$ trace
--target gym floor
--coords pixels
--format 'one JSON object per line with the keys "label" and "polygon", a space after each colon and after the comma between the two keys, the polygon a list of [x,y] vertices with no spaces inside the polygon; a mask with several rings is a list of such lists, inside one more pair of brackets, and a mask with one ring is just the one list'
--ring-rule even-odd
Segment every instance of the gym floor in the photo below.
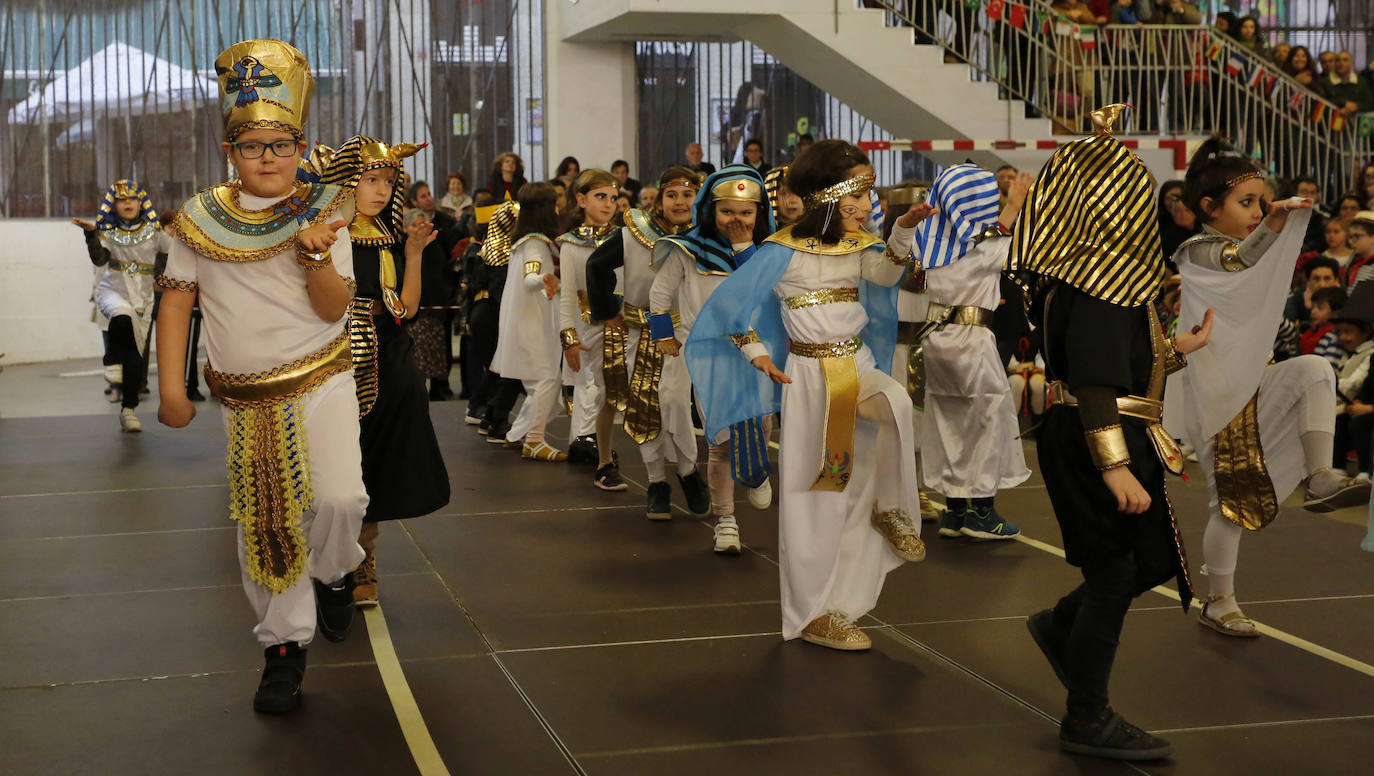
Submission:
{"label": "gym floor", "polygon": [[[869,653],[840,653],[779,638],[776,506],[760,513],[739,499],[743,555],[714,556],[709,524],[680,510],[669,523],[644,520],[644,468],[623,436],[618,445],[630,491],[611,495],[592,488],[591,467],[529,462],[489,444],[462,422],[464,402],[431,405],[453,484],[453,501],[437,515],[384,525],[378,547],[382,604],[339,645],[318,638],[310,647],[303,708],[288,718],[263,717],[250,709],[262,661],[234,555],[234,528],[227,517],[223,430],[211,401],[188,429],[173,431],[155,423],[155,395],[141,409],[143,434],[119,434],[116,405],[104,403],[95,361],[9,366],[0,375],[0,748],[0,774],[401,774],[418,772],[464,774],[1065,774],[1342,774],[1362,771],[1374,729],[1374,556],[1359,549],[1367,514],[1362,508],[1317,516],[1289,506],[1271,527],[1244,540],[1237,583],[1246,612],[1266,627],[1262,639],[1230,639],[1203,628],[1165,592],[1145,593],[1127,619],[1112,685],[1112,704],[1130,720],[1171,740],[1178,750],[1170,760],[1135,765],[1062,755],[1055,736],[1065,694],[1024,628],[1024,619],[1076,585],[1079,575],[1056,554],[1060,536],[1038,476],[998,497],[999,511],[1022,526],[1024,540],[990,543],[944,540],[926,523],[927,560],[892,572],[876,610],[860,622],[875,642]],[[1190,464],[1188,480],[1169,482],[1198,581],[1207,492],[1199,470]],[[551,442],[565,443],[565,416],[551,426]]]}

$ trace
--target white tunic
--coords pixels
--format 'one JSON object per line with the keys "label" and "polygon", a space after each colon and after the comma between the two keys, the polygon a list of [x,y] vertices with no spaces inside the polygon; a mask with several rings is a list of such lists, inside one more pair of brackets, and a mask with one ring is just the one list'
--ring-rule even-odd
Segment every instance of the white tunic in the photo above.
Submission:
{"label": "white tunic", "polygon": [[[851,479],[843,492],[809,490],[821,467],[828,399],[820,360],[791,354],[784,370],[792,382],[782,387],[779,465],[779,491],[781,590],[784,639],[796,638],[810,621],[834,609],[858,619],[875,607],[886,574],[902,563],[870,522],[874,509],[901,508],[919,528],[919,501],[911,418],[912,404],[903,386],[878,369],[866,344],[854,355],[859,377],[859,407],[854,439],[854,462]],[[826,288],[857,288],[862,278],[888,287],[899,282],[903,269],[886,260],[881,247],[842,255],[818,255],[796,250],[773,292],[782,299]],[[837,302],[796,309],[781,306],[784,325],[790,340],[803,343],[837,343],[857,336],[868,322],[867,310],[858,302]],[[768,354],[763,343],[751,343],[742,348],[745,359],[767,354],[776,362],[782,354]]]}
{"label": "white tunic", "polygon": [[[164,276],[168,279],[197,285],[203,318],[209,364],[216,370],[233,373],[261,372],[280,366],[322,349],[343,332],[347,315],[335,321],[324,321],[313,311],[302,269],[297,262],[294,245],[270,258],[254,262],[225,262],[204,257],[180,240],[173,240]],[[331,248],[333,265],[342,278],[353,279],[353,264],[349,234],[346,226],[337,231],[338,239]],[[287,197],[263,198],[242,192],[239,204],[250,210],[266,209]],[[330,220],[350,221],[355,211],[351,197]]]}
{"label": "white tunic", "polygon": [[[991,328],[949,323],[928,335],[924,342],[926,378],[926,402],[921,441],[923,478],[925,486],[949,498],[993,497],[999,489],[1013,488],[1029,477],[1020,440],[1016,408]],[[1008,236],[984,239],[961,258],[945,266],[926,270],[929,301],[949,306],[974,306],[994,311],[1000,302],[1000,275],[1012,242]]]}
{"label": "white tunic", "polygon": [[527,235],[515,244],[511,251],[500,311],[498,343],[491,367],[492,371],[506,378],[522,380],[537,380],[558,377],[561,354],[558,335],[557,303],[546,296],[543,276],[554,274],[553,245],[532,235]]}
{"label": "white tunic", "polygon": [[100,235],[101,243],[110,253],[110,263],[103,267],[93,295],[99,312],[106,321],[120,315],[128,315],[132,320],[137,343],[142,351],[151,326],[154,302],[154,267],[157,253],[169,253],[175,240],[155,225],[149,225],[152,234],[142,242],[126,246],[109,238],[104,230]]}

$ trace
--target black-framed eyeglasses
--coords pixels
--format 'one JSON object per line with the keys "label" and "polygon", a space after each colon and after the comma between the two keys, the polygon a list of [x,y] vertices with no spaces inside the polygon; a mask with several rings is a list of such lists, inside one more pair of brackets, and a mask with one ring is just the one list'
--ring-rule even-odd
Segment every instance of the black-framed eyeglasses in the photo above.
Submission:
{"label": "black-framed eyeglasses", "polygon": [[276,157],[286,158],[295,154],[298,147],[297,140],[279,140],[271,143],[266,143],[254,141],[236,142],[231,144],[232,147],[237,148],[240,155],[246,159],[254,159],[261,158],[269,146]]}

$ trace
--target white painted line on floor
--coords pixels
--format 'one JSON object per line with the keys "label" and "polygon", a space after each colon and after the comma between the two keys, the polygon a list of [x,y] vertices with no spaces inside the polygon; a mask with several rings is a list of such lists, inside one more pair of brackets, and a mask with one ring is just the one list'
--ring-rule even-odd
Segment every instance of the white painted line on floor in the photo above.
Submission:
{"label": "white painted line on floor", "polygon": [[[1317,644],[1285,631],[1255,621],[1256,630],[1260,633],[1347,668],[1374,678],[1374,666]],[[1064,551],[1058,547],[1021,535],[1015,537],[1018,541],[1061,558],[1065,557]],[[1155,586],[1151,591],[1175,601],[1182,602],[1178,592],[1165,586]],[[1192,608],[1200,609],[1202,604],[1195,598],[1192,603]]]}
{"label": "white painted line on floor", "polygon": [[228,488],[227,482],[212,484],[164,486],[141,488],[132,488],[74,491],[65,491],[37,493],[0,495],[0,499],[36,498],[83,495],[94,495],[166,491],[175,491],[212,488]]}
{"label": "white painted line on floor", "polygon": [[408,684],[391,640],[382,607],[378,605],[363,610],[364,617],[375,661],[406,741],[421,776],[448,776],[449,772],[439,754]]}
{"label": "white painted line on floor", "polygon": [[1359,721],[1374,720],[1374,714],[1360,715],[1270,721],[1209,726],[1204,726],[1157,730],[1152,732],[1160,734],[1168,734],[1198,732],[1208,732],[1226,730],[1240,730],[1260,728]]}

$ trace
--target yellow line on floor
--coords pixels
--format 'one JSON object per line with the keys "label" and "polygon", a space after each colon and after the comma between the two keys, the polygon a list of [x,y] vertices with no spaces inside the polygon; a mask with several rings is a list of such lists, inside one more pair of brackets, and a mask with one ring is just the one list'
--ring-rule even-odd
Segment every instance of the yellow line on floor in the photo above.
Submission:
{"label": "yellow line on floor", "polygon": [[[1374,665],[1359,660],[1335,651],[1279,629],[1254,621],[1258,632],[1354,671],[1374,678]],[[1015,537],[1019,542],[1064,559],[1065,554],[1062,549],[1021,534]],[[1173,589],[1162,586],[1155,586],[1152,591],[1175,601],[1182,601],[1179,593]],[[1192,603],[1193,608],[1200,609],[1201,605],[1196,598]]]}
{"label": "yellow line on floor", "polygon": [[400,664],[391,639],[384,614],[380,606],[374,606],[363,610],[374,658],[399,724],[418,770],[421,776],[449,776],[449,772],[439,754],[418,707]]}

